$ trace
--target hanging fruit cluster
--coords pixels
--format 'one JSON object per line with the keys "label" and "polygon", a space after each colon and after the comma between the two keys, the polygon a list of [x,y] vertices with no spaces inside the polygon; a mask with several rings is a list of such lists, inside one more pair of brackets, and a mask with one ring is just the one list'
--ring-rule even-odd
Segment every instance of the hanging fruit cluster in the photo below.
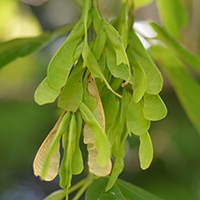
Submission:
{"label": "hanging fruit cluster", "polygon": [[[35,101],[40,105],[53,102],[58,98],[58,107],[65,110],[52,130],[46,138],[38,151],[33,164],[35,176],[39,176],[44,180],[50,181],[55,178],[58,173],[60,177],[60,186],[67,191],[71,184],[72,174],[79,174],[83,171],[84,167],[81,151],[79,145],[80,136],[83,133],[84,142],[87,146],[89,171],[95,175],[100,177],[110,175],[109,181],[106,190],[110,189],[123,169],[124,165],[123,160],[125,153],[124,148],[124,144],[128,134],[134,134],[138,136],[140,140],[139,155],[141,168],[144,169],[148,168],[153,158],[153,149],[150,136],[148,132],[151,121],[160,120],[166,116],[167,110],[159,95],[162,88],[163,80],[159,71],[155,65],[132,27],[133,23],[132,4],[124,3],[120,16],[116,19],[109,23],[101,17],[97,8],[90,0],[85,0],[81,17],[72,30],[65,41],[49,63],[47,72],[47,76],[38,87],[35,93]],[[60,140],[62,140],[62,146],[64,150],[64,154],[60,166]],[[114,163],[111,162],[111,156],[114,156]]]}

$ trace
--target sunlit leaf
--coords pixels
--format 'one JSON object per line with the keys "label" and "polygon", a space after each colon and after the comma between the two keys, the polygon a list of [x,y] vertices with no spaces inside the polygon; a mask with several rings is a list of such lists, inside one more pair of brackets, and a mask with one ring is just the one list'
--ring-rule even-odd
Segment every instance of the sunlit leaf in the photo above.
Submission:
{"label": "sunlit leaf", "polygon": [[41,105],[54,102],[58,96],[59,96],[60,92],[59,90],[54,90],[56,89],[51,88],[48,82],[47,77],[46,77],[40,84],[36,90],[34,95],[34,99],[37,104]]}
{"label": "sunlit leaf", "polygon": [[151,139],[148,132],[145,132],[147,133],[141,135],[139,138],[140,138],[139,155],[140,162],[140,166],[143,170],[147,169],[150,165],[153,159],[153,148],[152,144]]}
{"label": "sunlit leaf", "polygon": [[159,95],[151,95],[146,93],[144,96],[144,110],[143,108],[144,117],[149,120],[154,121],[160,120],[164,118],[167,114],[167,109],[164,103],[160,97]]}
{"label": "sunlit leaf", "polygon": [[97,179],[93,184],[92,183],[86,192],[86,200],[92,200],[96,199],[101,200],[145,200],[164,200],[152,194],[145,190],[127,182],[122,180],[118,179],[114,185],[109,191],[105,192],[105,188],[107,184],[108,180],[108,179],[106,176],[105,178],[101,178]]}
{"label": "sunlit leaf", "polygon": [[156,24],[152,22],[152,23],[149,24],[153,27],[152,28],[159,34],[154,38],[162,40],[169,49],[169,50],[173,52],[173,54],[177,56],[181,61],[185,62],[188,66],[189,67],[196,71],[196,72],[200,74],[200,58],[191,53],[191,52],[177,42],[171,37],[169,35],[166,31]]}
{"label": "sunlit leaf", "polygon": [[152,56],[154,57],[155,61],[157,61],[164,71],[172,84],[175,91],[179,99],[189,118],[199,132],[200,132],[200,125],[199,121],[200,117],[200,106],[199,102],[200,96],[200,85],[171,53],[171,52],[163,47],[159,46],[153,46],[151,49]]}
{"label": "sunlit leaf", "polygon": [[160,72],[152,60],[147,51],[142,44],[140,40],[133,30],[130,32],[132,47],[136,53],[139,59],[139,61],[146,75],[147,80],[147,84],[146,93],[153,94],[157,94],[161,91],[163,84],[163,80],[162,76]]}
{"label": "sunlit leaf", "polygon": [[60,189],[60,190],[55,191],[46,197],[44,200],[62,200],[65,196],[66,194],[64,190]]}
{"label": "sunlit leaf", "polygon": [[182,0],[156,0],[160,16],[164,26],[167,28],[170,33],[177,37],[180,37],[180,30],[182,27],[183,26],[187,24],[187,13]]}

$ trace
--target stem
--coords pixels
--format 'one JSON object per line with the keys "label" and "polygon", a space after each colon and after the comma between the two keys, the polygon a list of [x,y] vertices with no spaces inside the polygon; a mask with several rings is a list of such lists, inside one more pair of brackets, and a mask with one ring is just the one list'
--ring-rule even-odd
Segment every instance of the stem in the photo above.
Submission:
{"label": "stem", "polygon": [[92,178],[88,179],[88,180],[76,194],[74,198],[72,199],[74,200],[78,200],[85,191],[91,184],[93,182],[94,178]]}
{"label": "stem", "polygon": [[73,186],[68,190],[68,194],[72,193],[73,192],[79,188],[87,182],[88,178],[86,178],[82,180]]}

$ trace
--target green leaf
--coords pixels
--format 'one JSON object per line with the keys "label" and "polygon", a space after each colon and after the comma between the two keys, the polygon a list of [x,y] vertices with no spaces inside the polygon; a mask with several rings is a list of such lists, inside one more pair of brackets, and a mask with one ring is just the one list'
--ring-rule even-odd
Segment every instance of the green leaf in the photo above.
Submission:
{"label": "green leaf", "polygon": [[122,39],[125,50],[127,46],[127,42],[128,28],[128,19],[127,21],[128,17],[128,3],[124,3],[120,16],[119,27],[119,33]]}
{"label": "green leaf", "polygon": [[73,153],[72,166],[72,174],[79,174],[83,171],[84,167],[83,163],[82,154],[81,152],[79,143],[80,137],[82,130],[82,119],[81,115],[79,111],[77,111],[76,114],[76,135],[75,148]]}
{"label": "green leaf", "polygon": [[68,189],[71,185],[72,173],[72,159],[75,148],[76,142],[76,118],[74,113],[70,113],[72,116],[70,122],[68,123],[69,129],[67,133],[66,131],[63,138],[63,142],[64,154],[60,169],[59,173],[60,179],[60,187],[66,190],[66,196],[68,196]]}
{"label": "green leaf", "polygon": [[83,87],[82,82],[83,74],[85,70],[82,66],[83,65],[82,58],[74,67],[63,89],[58,99],[58,107],[59,107],[67,111],[77,112],[76,111],[82,101],[83,93]]}
{"label": "green leaf", "polygon": [[80,41],[80,39],[71,40],[69,36],[68,36],[64,43],[62,45],[53,57],[50,62],[48,66],[47,76],[48,78],[49,83],[51,87],[57,90],[60,90],[65,84],[67,80],[69,74],[74,62],[74,52],[77,46]]}
{"label": "green leaf", "polygon": [[28,55],[43,47],[47,44],[51,42],[54,38],[52,33],[45,33],[41,35],[36,37],[28,38],[21,38],[8,41],[1,43],[0,44],[0,68],[11,62],[19,57],[23,57]]}
{"label": "green leaf", "polygon": [[[129,71],[126,65],[122,63],[119,65],[117,65],[116,58],[116,54],[114,49],[109,42],[108,44],[107,42],[106,47],[107,64],[107,66],[110,72],[114,77],[124,79],[122,80],[127,80],[129,77]],[[134,84],[133,83],[133,78],[131,75],[130,83]]]}
{"label": "green leaf", "polygon": [[66,195],[65,191],[61,189],[56,191],[55,191],[46,197],[44,200],[62,200]]}
{"label": "green leaf", "polygon": [[158,35],[154,38],[157,39],[159,39],[165,43],[165,44],[173,54],[177,56],[180,60],[184,62],[190,67],[198,73],[200,74],[200,58],[196,56],[190,52],[186,48],[182,46],[172,38],[169,35],[166,31],[156,24],[152,22],[150,24],[155,31],[156,31]]}
{"label": "green leaf", "polygon": [[117,65],[120,65],[122,63],[128,66],[129,76],[127,80],[126,81],[124,86],[128,84],[130,80],[131,76],[131,71],[129,62],[122,39],[117,30],[110,24],[106,21],[104,19],[104,29],[106,33],[107,37],[115,50],[116,54],[116,61]]}
{"label": "green leaf", "polygon": [[180,30],[182,27],[183,26],[187,24],[187,13],[182,0],[157,0],[157,4],[160,16],[163,23],[164,27],[166,27],[170,33],[176,37],[180,37]]}
{"label": "green leaf", "polygon": [[46,32],[36,37],[24,38],[19,38],[8,41],[1,43],[0,44],[0,69],[7,64],[13,61],[19,57],[23,57],[28,55],[38,50],[53,41],[55,38],[60,36],[71,30],[74,25],[74,23],[70,24],[68,24],[58,29],[53,32]]}
{"label": "green leaf", "polygon": [[88,62],[87,63],[87,67],[91,73],[91,76],[95,78],[99,78],[103,80],[109,90],[115,94],[117,96],[121,98],[121,96],[113,90],[105,78],[102,72],[101,71],[100,67],[94,55],[88,46],[84,47],[86,48],[84,54],[83,52],[83,57],[84,61]]}
{"label": "green leaf", "polygon": [[131,67],[133,71],[134,75],[134,84],[132,85],[133,91],[133,101],[136,103],[140,101],[144,95],[145,92],[147,87],[147,79],[145,73],[140,64],[135,54],[135,53],[131,47],[132,46],[129,46],[127,51]]}
{"label": "green leaf", "polygon": [[59,96],[60,92],[59,90],[56,90],[50,87],[50,85],[49,85],[47,77],[46,77],[40,84],[36,90],[34,96],[34,98],[35,102],[39,104],[39,105],[43,105],[45,104],[54,102],[58,96]]}
{"label": "green leaf", "polygon": [[98,61],[101,56],[105,46],[106,42],[106,35],[104,30],[103,29],[103,24],[99,30],[99,32],[97,32],[96,38],[94,43],[93,50],[94,56],[95,56]]}
{"label": "green leaf", "polygon": [[132,47],[136,53],[139,59],[139,61],[146,75],[147,80],[147,84],[146,93],[153,94],[158,94],[162,89],[163,84],[163,80],[162,76],[160,72],[154,63],[138,37],[134,32],[132,29],[130,33],[131,39]]}
{"label": "green leaf", "polygon": [[183,107],[189,118],[198,131],[200,132],[200,125],[199,121],[200,117],[200,106],[199,102],[200,96],[200,86],[199,84],[182,65],[171,53],[171,52],[163,47],[159,46],[153,46],[150,50],[153,57],[154,57],[155,61],[157,61],[162,68],[172,84],[175,91]]}
{"label": "green leaf", "polygon": [[150,121],[145,118],[143,114],[143,110],[144,104],[142,100],[137,103],[136,103],[132,100],[131,100],[128,107],[126,117],[126,121],[128,130],[136,135],[141,135],[148,131],[148,130],[150,127]]}
{"label": "green leaf", "polygon": [[128,134],[128,131],[125,129],[122,135],[123,135],[123,137],[120,142],[120,145],[118,146],[118,150],[115,160],[113,168],[107,185],[105,191],[107,191],[112,188],[116,181],[119,175],[123,170],[124,166],[124,159],[123,161],[125,154],[125,146],[124,146],[126,138]]}
{"label": "green leaf", "polygon": [[84,120],[89,126],[92,130],[94,138],[94,143],[96,148],[98,152],[97,159],[98,164],[103,167],[105,167],[107,164],[110,158],[111,153],[111,149],[109,141],[105,133],[102,128],[97,121],[88,107],[83,103],[82,102],[79,108],[79,109]]}
{"label": "green leaf", "polygon": [[140,138],[139,154],[140,166],[143,170],[147,169],[150,165],[153,159],[153,147],[152,142],[150,136],[148,132],[147,132],[144,134],[140,135],[139,140]]}
{"label": "green leaf", "polygon": [[160,120],[164,118],[167,114],[167,109],[164,103],[160,97],[159,95],[155,95],[147,94],[147,92],[144,96],[144,110],[143,108],[144,117],[149,120],[154,121]]}
{"label": "green leaf", "polygon": [[153,2],[153,0],[134,0],[134,8],[137,9],[141,8]]}
{"label": "green leaf", "polygon": [[90,185],[90,186],[86,192],[86,200],[92,200],[96,199],[101,200],[133,200],[131,199],[138,200],[164,200],[158,197],[157,197],[141,188],[138,187],[125,181],[118,179],[113,187],[107,192],[105,192],[105,188],[107,184],[108,180],[107,176],[106,178],[100,178],[94,181],[94,183]]}

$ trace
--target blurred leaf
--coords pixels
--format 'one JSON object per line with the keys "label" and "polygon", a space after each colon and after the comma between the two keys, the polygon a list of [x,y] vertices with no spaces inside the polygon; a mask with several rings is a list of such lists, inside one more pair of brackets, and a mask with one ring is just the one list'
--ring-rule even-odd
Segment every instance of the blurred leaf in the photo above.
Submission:
{"label": "blurred leaf", "polygon": [[140,140],[139,153],[140,165],[143,170],[147,169],[150,165],[152,161],[153,157],[153,149],[152,142],[150,136],[148,132],[145,133],[139,136]]}
{"label": "blurred leaf", "polygon": [[143,7],[153,2],[155,0],[134,0],[134,5],[135,9],[138,9]]}
{"label": "blurred leaf", "polygon": [[62,200],[66,195],[65,191],[61,189],[56,191],[55,191],[46,197],[44,200]]}
{"label": "blurred leaf", "polygon": [[185,48],[182,46],[172,38],[169,35],[166,31],[156,24],[152,22],[150,24],[152,27],[157,33],[156,39],[160,39],[161,40],[166,44],[170,51],[172,51],[178,58],[184,62],[190,67],[198,73],[200,74],[200,58],[191,53]]}
{"label": "blurred leaf", "polygon": [[158,8],[163,24],[169,31],[172,34],[176,37],[180,37],[180,31],[181,27],[187,24],[187,13],[184,7],[182,0],[157,0],[157,4]]}
{"label": "blurred leaf", "polygon": [[40,35],[36,37],[23,38],[19,38],[0,43],[0,69],[7,64],[11,62],[19,57],[23,57],[28,55],[38,50],[51,42],[57,37],[58,37],[67,32],[74,26],[74,23],[70,24],[68,24],[58,29],[53,32],[47,32]]}
{"label": "blurred leaf", "polygon": [[32,53],[41,48],[53,40],[52,33],[45,33],[41,35],[36,37],[28,38],[21,38],[8,41],[1,43],[0,44],[0,68],[11,62],[17,58],[26,56]]}
{"label": "blurred leaf", "polygon": [[200,125],[199,121],[200,117],[200,105],[199,101],[200,97],[200,86],[198,83],[188,72],[181,64],[171,53],[170,51],[161,46],[152,46],[150,50],[151,53],[155,60],[162,68],[171,82],[178,97],[180,101],[188,116],[198,131],[200,132]]}
{"label": "blurred leaf", "polygon": [[112,188],[107,192],[105,192],[105,188],[107,184],[108,180],[108,178],[100,178],[97,180],[92,184],[91,185],[86,192],[86,200],[109,200],[133,200],[131,199],[138,200],[162,200],[161,198],[157,197],[146,191],[140,188],[125,181],[118,179]]}

